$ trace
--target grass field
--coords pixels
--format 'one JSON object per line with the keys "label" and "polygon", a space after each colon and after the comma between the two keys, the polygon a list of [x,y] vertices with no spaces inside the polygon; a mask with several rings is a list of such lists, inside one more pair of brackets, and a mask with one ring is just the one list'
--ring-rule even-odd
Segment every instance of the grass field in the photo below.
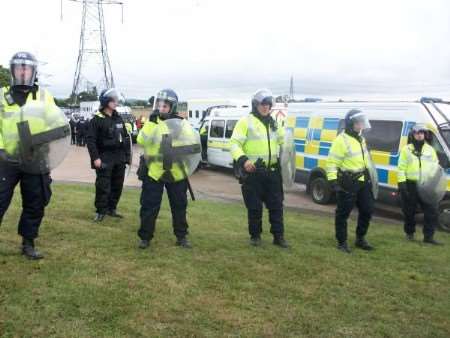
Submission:
{"label": "grass field", "polygon": [[[372,223],[368,239],[378,248],[372,253],[356,251],[351,255],[340,254],[334,247],[332,219],[293,212],[286,213],[287,238],[294,248],[284,251],[272,246],[265,222],[264,245],[259,249],[247,245],[246,215],[242,205],[202,201],[191,203],[189,213],[193,250],[185,250],[175,247],[170,215],[166,201],[161,212],[155,239],[150,251],[137,250],[137,238],[139,190],[126,189],[119,207],[126,217],[123,221],[108,219],[98,226],[90,221],[93,215],[93,186],[54,185],[54,195],[42,227],[38,245],[47,258],[38,262],[27,261],[18,254],[20,240],[16,234],[16,221],[19,215],[20,199],[16,198],[0,229],[0,337],[7,337],[312,337],[450,337],[450,239],[448,234],[438,233],[436,237],[447,245],[440,248],[405,242],[400,226]],[[350,236],[353,240],[354,225],[352,221]]]}

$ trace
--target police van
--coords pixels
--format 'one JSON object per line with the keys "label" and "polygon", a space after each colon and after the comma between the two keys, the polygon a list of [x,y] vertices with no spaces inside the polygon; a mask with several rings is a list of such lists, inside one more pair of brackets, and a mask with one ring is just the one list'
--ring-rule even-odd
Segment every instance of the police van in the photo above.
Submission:
{"label": "police van", "polygon": [[[212,109],[209,115],[200,126],[200,133],[203,126],[205,127],[207,134],[207,163],[211,165],[229,168],[233,168],[233,160],[230,151],[230,139],[236,124],[240,118],[249,114],[250,110],[248,106],[244,105],[239,107],[219,108]],[[283,103],[276,103],[273,107],[271,113],[273,117],[280,125],[284,125],[287,116],[288,108],[287,104]]]}
{"label": "police van", "polygon": [[407,142],[408,133],[415,123],[425,123],[430,130],[429,141],[437,153],[441,165],[448,173],[447,195],[440,205],[441,224],[450,225],[450,103],[439,99],[423,98],[413,102],[331,102],[309,103],[297,103],[289,104],[289,114],[286,125],[294,131],[296,154],[296,181],[305,184],[315,203],[324,204],[331,202],[333,198],[332,190],[326,178],[326,163],[331,144],[338,134],[343,131],[345,114],[351,109],[361,109],[368,117],[372,128],[364,133],[373,161],[377,169],[379,184],[379,200],[390,203],[397,203],[397,167],[400,151]]}

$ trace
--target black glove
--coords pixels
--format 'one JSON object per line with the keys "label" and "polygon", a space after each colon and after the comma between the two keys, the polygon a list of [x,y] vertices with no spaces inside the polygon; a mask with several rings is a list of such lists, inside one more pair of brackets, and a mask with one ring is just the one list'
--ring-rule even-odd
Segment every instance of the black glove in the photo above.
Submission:
{"label": "black glove", "polygon": [[7,156],[6,152],[2,149],[0,149],[0,161],[7,161]]}
{"label": "black glove", "polygon": [[332,191],[337,192],[341,190],[339,184],[338,185],[337,179],[332,179],[334,180],[330,180],[329,183],[331,187]]}
{"label": "black glove", "polygon": [[406,182],[401,182],[399,183],[398,184],[398,188],[400,195],[404,197],[404,198],[408,198],[408,191]]}
{"label": "black glove", "polygon": [[3,162],[9,164],[7,165],[15,166],[19,166],[20,164],[20,162],[16,159],[11,158],[3,149],[0,149],[0,162]]}
{"label": "black glove", "polygon": [[149,121],[150,121],[154,123],[157,123],[158,118],[160,115],[159,110],[154,110],[151,115],[150,114]]}

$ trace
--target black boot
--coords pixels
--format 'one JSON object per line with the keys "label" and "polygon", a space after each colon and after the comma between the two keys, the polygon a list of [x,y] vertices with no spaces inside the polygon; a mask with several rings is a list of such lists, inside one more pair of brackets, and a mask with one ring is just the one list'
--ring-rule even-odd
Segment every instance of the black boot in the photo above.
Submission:
{"label": "black boot", "polygon": [[97,222],[98,223],[103,221],[105,217],[105,214],[97,213],[96,214],[94,218],[94,222]]}
{"label": "black boot", "polygon": [[24,237],[22,244],[22,254],[29,259],[34,260],[38,260],[43,258],[43,255],[41,254],[35,249],[34,240],[25,239]]}
{"label": "black boot", "polygon": [[149,247],[150,245],[150,240],[141,240],[139,244],[139,248],[141,249],[145,249]]}
{"label": "black boot", "polygon": [[436,245],[443,245],[443,243],[437,241],[432,237],[434,236],[425,236],[423,242],[427,244]]}
{"label": "black boot", "polygon": [[345,253],[350,254],[351,252],[350,248],[348,246],[347,242],[342,242],[344,243],[338,243],[337,248],[339,250]]}
{"label": "black boot", "polygon": [[273,244],[280,247],[281,248],[285,248],[283,249],[289,248],[289,244],[287,242],[284,238],[283,235],[276,235],[273,240]]}
{"label": "black boot", "polygon": [[415,240],[414,233],[407,233],[406,236],[406,240],[410,241],[414,241]]}
{"label": "black boot", "polygon": [[181,247],[184,248],[188,249],[192,248],[191,244],[190,243],[186,237],[179,237],[181,238],[177,238],[176,245]]}
{"label": "black boot", "polygon": [[123,217],[123,215],[117,213],[115,209],[113,210],[108,211],[107,215],[114,218],[118,218],[122,219]]}
{"label": "black boot", "polygon": [[253,246],[258,247],[262,245],[261,237],[259,236],[253,236],[250,238],[250,242],[249,242],[251,246]]}
{"label": "black boot", "polygon": [[369,244],[362,236],[361,238],[357,238],[355,242],[355,246],[363,250],[369,251],[374,250],[374,247]]}

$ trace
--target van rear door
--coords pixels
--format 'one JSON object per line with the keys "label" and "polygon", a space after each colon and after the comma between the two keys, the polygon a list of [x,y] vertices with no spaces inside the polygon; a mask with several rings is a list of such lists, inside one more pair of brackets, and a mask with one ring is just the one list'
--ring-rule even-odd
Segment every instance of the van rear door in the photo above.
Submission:
{"label": "van rear door", "polygon": [[221,162],[222,153],[222,149],[226,142],[224,137],[225,135],[225,127],[226,119],[212,119],[210,124],[208,140],[207,153],[208,163],[213,165],[222,166],[222,160]]}

